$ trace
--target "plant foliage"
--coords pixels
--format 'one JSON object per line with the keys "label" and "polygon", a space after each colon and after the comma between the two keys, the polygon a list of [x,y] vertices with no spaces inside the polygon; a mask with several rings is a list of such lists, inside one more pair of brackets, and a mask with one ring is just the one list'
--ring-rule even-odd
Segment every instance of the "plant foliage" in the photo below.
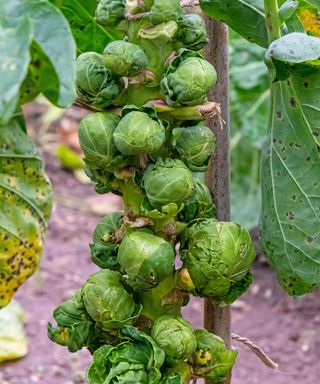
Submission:
{"label": "plant foliage", "polygon": [[[290,295],[299,296],[312,291],[320,285],[320,276],[318,250],[319,246],[318,240],[319,204],[318,184],[315,176],[319,166],[319,97],[318,92],[320,53],[320,42],[318,28],[319,1],[289,1],[281,1],[278,15],[276,9],[271,9],[275,15],[266,24],[267,28],[273,28],[272,34],[278,29],[279,39],[269,41],[265,57],[271,84],[271,107],[267,139],[263,147],[261,167],[262,198],[261,231],[262,246],[270,263],[277,273],[281,284]],[[208,10],[213,15],[220,12],[220,5],[209,1],[201,4],[204,10]],[[245,37],[234,25],[236,14],[229,10],[227,23]],[[244,8],[244,2],[236,1],[240,7]],[[281,25],[281,34],[277,25]]]}

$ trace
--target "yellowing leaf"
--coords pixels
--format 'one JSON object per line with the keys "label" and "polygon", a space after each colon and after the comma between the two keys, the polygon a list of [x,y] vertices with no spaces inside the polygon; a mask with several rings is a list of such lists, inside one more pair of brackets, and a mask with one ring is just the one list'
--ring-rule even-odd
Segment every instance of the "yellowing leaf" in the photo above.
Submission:
{"label": "yellowing leaf", "polygon": [[43,169],[43,163],[33,142],[22,130],[15,119],[7,126],[0,126],[0,308],[6,306],[19,287],[37,268],[39,263],[51,208],[51,187]]}
{"label": "yellowing leaf", "polygon": [[316,37],[320,37],[320,16],[319,12],[315,9],[301,9],[298,14],[298,17],[304,28],[307,33]]}
{"label": "yellowing leaf", "polygon": [[8,306],[0,311],[0,363],[11,360],[13,360],[24,357],[28,353],[27,340],[25,335],[24,326],[24,314],[23,310],[17,302],[13,301]]}

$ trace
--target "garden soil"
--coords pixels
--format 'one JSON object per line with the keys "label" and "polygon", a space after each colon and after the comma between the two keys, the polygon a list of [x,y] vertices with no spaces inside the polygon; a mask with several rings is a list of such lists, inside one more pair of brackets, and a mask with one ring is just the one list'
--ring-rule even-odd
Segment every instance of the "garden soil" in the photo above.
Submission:
{"label": "garden soil", "polygon": [[[26,329],[29,342],[29,353],[24,359],[0,366],[0,384],[85,384],[85,370],[91,358],[87,351],[71,354],[64,348],[50,342],[47,337],[47,323],[52,321],[52,311],[60,302],[69,298],[85,281],[89,275],[97,271],[90,258],[88,245],[93,231],[100,217],[112,211],[121,209],[121,200],[111,195],[99,196],[94,193],[92,185],[80,183],[71,172],[61,170],[57,159],[53,155],[47,156],[47,171],[53,183],[55,197],[52,218],[40,270],[20,289],[16,298],[26,311]],[[247,293],[232,306],[232,332],[248,339],[262,348],[279,366],[279,370],[273,370],[264,366],[254,353],[238,342],[233,342],[233,347],[239,350],[239,358],[233,372],[232,384],[320,384],[320,291],[300,299],[289,298],[278,285],[274,274],[260,255],[253,268],[255,281]],[[194,299],[184,311],[185,316],[197,327],[202,326],[202,300]]]}

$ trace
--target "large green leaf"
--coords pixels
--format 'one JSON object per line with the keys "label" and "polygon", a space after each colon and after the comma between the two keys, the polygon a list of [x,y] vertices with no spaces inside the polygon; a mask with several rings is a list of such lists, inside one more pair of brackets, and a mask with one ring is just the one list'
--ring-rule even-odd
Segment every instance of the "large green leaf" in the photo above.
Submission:
{"label": "large green leaf", "polygon": [[290,76],[293,66],[306,63],[311,64],[316,67],[320,65],[320,38],[309,36],[304,33],[293,32],[282,37],[276,41],[272,42],[265,55],[265,61],[269,69],[269,75],[272,81],[285,80]]}
{"label": "large green leaf", "polygon": [[30,60],[29,47],[32,40],[32,26],[28,18],[22,18],[20,22],[15,28],[11,28],[0,26],[0,79],[0,124],[5,124],[9,121],[15,110],[17,105],[19,94],[19,89],[27,73]]}
{"label": "large green leaf", "polygon": [[[44,58],[44,65],[41,65],[41,71],[45,72],[47,77],[41,84],[41,90],[48,98],[53,103],[61,107],[66,107],[72,104],[74,99],[74,94],[73,85],[75,77],[75,56],[76,52],[75,45],[68,23],[60,11],[46,0],[9,0],[11,1],[0,0],[0,18],[2,26],[18,29],[22,19],[27,18],[30,20],[33,30],[33,38]],[[20,87],[21,81],[27,73],[21,71],[20,77],[16,79],[16,88]],[[1,56],[5,57],[8,56],[8,49],[5,45],[1,51]],[[26,36],[21,36],[21,42],[16,42],[15,46],[20,45],[25,41]],[[1,66],[0,75],[1,79],[7,77]],[[13,101],[17,101],[17,93],[11,96]]]}
{"label": "large green leaf", "polygon": [[235,31],[252,43],[255,43],[263,47],[268,47],[268,40],[265,22],[265,17],[259,6],[255,6],[255,1],[241,0],[200,0],[200,5],[203,11],[209,16],[217,20],[223,21],[231,27]]}
{"label": "large green leaf", "polygon": [[78,54],[85,52],[94,51],[102,53],[105,47],[110,41],[117,40],[122,38],[123,35],[111,28],[105,28],[95,22],[94,17],[97,4],[97,0],[49,0],[62,10],[71,27],[73,35],[76,41]]}
{"label": "large green leaf", "polygon": [[[289,53],[281,46],[289,42],[288,35],[273,43],[267,53],[269,59],[275,57],[279,61],[272,61],[276,65],[271,74],[280,69],[278,63],[287,66],[287,80],[275,82],[272,87],[272,110],[270,119],[268,139],[262,155],[262,195],[263,203],[262,207],[261,224],[262,246],[272,266],[277,272],[281,285],[292,295],[302,295],[315,289],[320,285],[320,184],[319,180],[320,170],[320,72],[319,67],[305,64],[310,60],[315,58],[314,44],[317,45],[313,37],[305,35],[303,39],[305,49],[303,54],[300,45],[293,44]],[[303,60],[307,62],[300,64],[293,64]]]}
{"label": "large green leaf", "polygon": [[6,126],[0,126],[0,308],[6,305],[19,287],[38,267],[39,262],[51,208],[51,187],[43,170],[43,163],[33,142],[25,133],[17,120],[13,120]]}

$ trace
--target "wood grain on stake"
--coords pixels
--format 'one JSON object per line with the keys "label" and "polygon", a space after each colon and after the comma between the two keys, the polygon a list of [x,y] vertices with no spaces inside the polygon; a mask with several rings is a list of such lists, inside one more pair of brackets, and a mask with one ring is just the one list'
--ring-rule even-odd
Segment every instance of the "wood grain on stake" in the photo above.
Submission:
{"label": "wood grain on stake", "polygon": [[[228,72],[228,30],[225,24],[205,17],[208,34],[210,40],[205,50],[206,58],[209,61],[215,66],[218,77],[217,85],[208,98],[221,104],[221,113],[225,123],[222,128],[217,118],[207,120],[210,126],[217,137],[217,146],[212,163],[206,174],[206,182],[213,196],[217,211],[217,219],[221,221],[230,221],[230,155],[229,126],[229,98],[228,87],[229,83]],[[222,307],[218,306],[210,299],[206,299],[204,306],[204,325],[206,329],[223,338],[227,345],[230,346],[231,338],[231,315],[229,306]],[[224,381],[227,384],[231,383],[231,376]]]}

